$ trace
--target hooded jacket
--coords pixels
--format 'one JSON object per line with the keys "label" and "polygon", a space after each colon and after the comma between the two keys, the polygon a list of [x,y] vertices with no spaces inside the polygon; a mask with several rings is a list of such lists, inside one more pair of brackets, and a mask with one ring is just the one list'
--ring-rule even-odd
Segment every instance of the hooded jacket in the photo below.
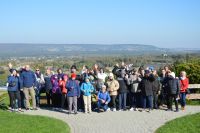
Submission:
{"label": "hooded jacket", "polygon": [[180,83],[179,79],[174,78],[172,77],[168,77],[166,83],[166,90],[168,95],[174,94],[178,95],[180,90]]}
{"label": "hooded jacket", "polygon": [[82,91],[84,96],[90,96],[91,94],[94,90],[94,89],[93,85],[89,82],[86,82],[82,83],[81,87],[81,91]]}
{"label": "hooded jacket", "polygon": [[19,77],[17,76],[8,76],[8,91],[19,91],[22,87],[21,81]]}
{"label": "hooded jacket", "polygon": [[117,92],[119,89],[119,84],[117,80],[113,79],[114,80],[109,80],[107,81],[108,91],[109,91],[111,96],[114,96],[118,94],[118,92]]}

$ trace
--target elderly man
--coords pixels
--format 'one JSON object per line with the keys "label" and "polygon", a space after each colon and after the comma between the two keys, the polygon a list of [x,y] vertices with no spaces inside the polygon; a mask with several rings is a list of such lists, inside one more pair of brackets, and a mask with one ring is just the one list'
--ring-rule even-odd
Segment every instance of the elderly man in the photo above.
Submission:
{"label": "elderly man", "polygon": [[23,91],[25,96],[26,106],[26,110],[29,110],[30,109],[29,94],[31,95],[32,102],[33,106],[33,110],[37,110],[36,106],[35,93],[34,86],[35,88],[36,82],[36,78],[34,72],[30,70],[30,66],[28,65],[26,65],[25,68],[26,69],[22,72],[20,78],[21,76]]}
{"label": "elderly man", "polygon": [[98,104],[97,102],[98,106],[98,112],[100,112],[107,111],[108,107],[108,103],[109,103],[111,99],[109,94],[110,93],[106,91],[106,87],[107,86],[103,85],[101,91],[99,91],[97,96],[98,98]]}

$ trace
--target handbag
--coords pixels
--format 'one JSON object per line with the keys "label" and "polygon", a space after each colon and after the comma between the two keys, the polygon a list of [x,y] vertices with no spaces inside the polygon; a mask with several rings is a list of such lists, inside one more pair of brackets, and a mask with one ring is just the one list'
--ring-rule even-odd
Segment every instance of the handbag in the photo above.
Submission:
{"label": "handbag", "polygon": [[9,84],[9,87],[15,87],[16,86],[16,82],[15,81],[11,81]]}

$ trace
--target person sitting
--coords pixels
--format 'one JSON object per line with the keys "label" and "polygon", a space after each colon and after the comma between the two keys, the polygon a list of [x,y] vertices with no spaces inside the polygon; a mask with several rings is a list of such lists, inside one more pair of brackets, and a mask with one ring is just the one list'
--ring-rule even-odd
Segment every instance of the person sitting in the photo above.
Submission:
{"label": "person sitting", "polygon": [[107,86],[103,85],[101,91],[99,91],[97,97],[98,101],[97,106],[98,104],[98,112],[103,112],[107,111],[108,107],[108,103],[109,103],[111,99],[109,94],[110,93],[106,91],[106,87]]}

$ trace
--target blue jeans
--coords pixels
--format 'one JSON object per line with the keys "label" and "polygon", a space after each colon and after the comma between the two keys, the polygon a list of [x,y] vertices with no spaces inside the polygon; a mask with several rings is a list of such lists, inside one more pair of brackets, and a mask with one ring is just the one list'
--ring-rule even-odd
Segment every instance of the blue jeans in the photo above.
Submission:
{"label": "blue jeans", "polygon": [[131,103],[130,102],[131,107],[135,108],[136,106],[136,101],[137,97],[136,99],[137,93],[131,93],[133,92],[130,93],[131,97],[130,101]]}
{"label": "blue jeans", "polygon": [[40,102],[40,90],[39,89],[35,89],[35,96],[36,100],[36,104],[39,108]]}
{"label": "blue jeans", "polygon": [[119,95],[119,110],[124,109],[126,109],[126,105],[127,93],[122,93],[120,94]]}
{"label": "blue jeans", "polygon": [[[147,108],[148,107],[150,109],[154,108],[153,107],[153,99],[151,95],[149,96],[143,96],[143,109]],[[148,105],[148,106],[147,107],[147,105]]]}
{"label": "blue jeans", "polygon": [[108,105],[104,103],[101,103],[99,100],[97,104],[98,108],[99,109],[103,109],[105,112],[108,108]]}
{"label": "blue jeans", "polygon": [[180,95],[180,102],[182,107],[184,107],[186,104],[186,93],[185,92],[181,92]]}

